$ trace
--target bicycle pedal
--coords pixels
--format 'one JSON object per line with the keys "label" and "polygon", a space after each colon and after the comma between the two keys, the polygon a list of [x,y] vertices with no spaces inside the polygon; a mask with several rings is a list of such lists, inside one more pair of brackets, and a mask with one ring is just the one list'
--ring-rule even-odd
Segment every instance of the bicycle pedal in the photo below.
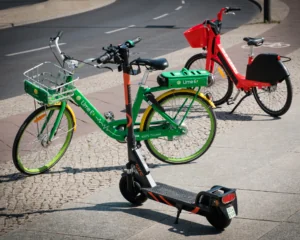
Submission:
{"label": "bicycle pedal", "polygon": [[227,101],[227,105],[231,105],[235,103],[234,102],[232,98],[229,98]]}
{"label": "bicycle pedal", "polygon": [[114,113],[110,111],[109,112],[105,112],[104,115],[105,118],[109,120],[114,120]]}

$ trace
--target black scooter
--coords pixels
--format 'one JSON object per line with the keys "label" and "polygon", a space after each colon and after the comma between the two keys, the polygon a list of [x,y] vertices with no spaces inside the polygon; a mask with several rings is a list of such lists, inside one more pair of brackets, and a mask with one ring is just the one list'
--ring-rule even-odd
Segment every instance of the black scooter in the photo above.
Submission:
{"label": "black scooter", "polygon": [[[127,135],[128,157],[128,162],[120,180],[119,185],[120,190],[124,198],[135,205],[140,205],[149,199],[178,208],[177,216],[175,222],[178,223],[179,216],[182,210],[205,216],[212,226],[220,230],[222,230],[230,225],[231,220],[238,214],[236,190],[220,186],[214,186],[209,190],[196,193],[191,192],[164,184],[155,182],[150,173],[149,168],[139,150],[141,144],[137,145],[134,134],[134,129],[132,123],[132,109],[130,81],[130,75],[135,75],[140,73],[140,69],[133,70],[132,65],[129,61],[129,49],[142,39],[138,38],[128,41],[118,46],[111,46],[104,49],[107,53],[96,59],[98,63],[103,63],[112,62],[118,64],[118,70],[123,72],[127,122],[128,136]],[[157,61],[153,62],[151,59],[147,59],[147,67],[151,68],[157,65]],[[168,66],[159,66],[163,69]]]}

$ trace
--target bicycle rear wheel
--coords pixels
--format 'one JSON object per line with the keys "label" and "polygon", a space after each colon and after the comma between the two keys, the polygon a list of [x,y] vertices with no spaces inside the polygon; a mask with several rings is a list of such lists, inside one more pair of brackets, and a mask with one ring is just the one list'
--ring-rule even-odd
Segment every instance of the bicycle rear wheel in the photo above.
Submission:
{"label": "bicycle rear wheel", "polygon": [[57,105],[52,106],[43,106],[35,110],[23,123],[18,132],[14,141],[12,156],[14,164],[19,171],[28,175],[34,175],[42,173],[48,170],[52,167],[59,161],[66,151],[71,141],[73,134],[75,124],[70,111],[67,107],[65,110],[57,130],[52,140],[49,142],[49,135],[60,110],[61,106]]}
{"label": "bicycle rear wheel", "polygon": [[[212,81],[208,83],[208,87],[201,87],[201,92],[203,93],[210,92],[212,95],[214,104],[216,105],[220,105],[224,103],[229,99],[232,94],[233,90],[233,84],[229,77],[226,74],[226,72],[219,62],[213,59],[212,60],[214,63],[214,69],[212,73]],[[185,68],[190,69],[205,69],[206,65],[206,53],[201,53],[193,56],[189,59],[188,60],[185,65]]]}
{"label": "bicycle rear wheel", "polygon": [[[191,102],[195,96],[195,92],[191,90],[180,90],[176,91],[170,91],[157,98],[159,103],[170,117],[177,122],[180,123],[187,111],[188,113],[183,123],[183,125],[187,130],[185,134],[181,136],[174,137],[171,140],[166,137],[162,137],[145,140],[146,147],[154,156],[164,162],[175,164],[181,164],[190,162],[197,159],[209,149],[215,137],[217,124],[215,115],[212,109],[207,102],[198,95],[196,97],[189,111],[188,110]],[[144,122],[141,123],[141,131],[148,131],[154,122],[161,122],[167,126],[171,127],[163,117],[151,108],[151,110],[145,112],[146,116],[143,116]]]}
{"label": "bicycle rear wheel", "polygon": [[264,112],[274,117],[278,117],[286,113],[289,109],[291,105],[292,101],[292,85],[289,77],[288,77],[279,83],[270,87],[266,87],[261,89],[255,88],[253,88],[253,94],[258,104]]}

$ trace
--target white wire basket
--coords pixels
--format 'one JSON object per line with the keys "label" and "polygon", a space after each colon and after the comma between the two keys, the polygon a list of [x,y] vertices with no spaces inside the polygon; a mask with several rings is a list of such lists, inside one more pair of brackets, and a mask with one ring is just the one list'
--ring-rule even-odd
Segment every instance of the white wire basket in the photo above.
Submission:
{"label": "white wire basket", "polygon": [[76,88],[73,83],[79,79],[79,78],[74,79],[72,72],[61,67],[53,63],[49,62],[44,62],[24,72],[26,78],[24,81],[24,86],[25,92],[33,97],[40,102],[47,104],[54,104],[63,100],[70,99],[73,95]]}

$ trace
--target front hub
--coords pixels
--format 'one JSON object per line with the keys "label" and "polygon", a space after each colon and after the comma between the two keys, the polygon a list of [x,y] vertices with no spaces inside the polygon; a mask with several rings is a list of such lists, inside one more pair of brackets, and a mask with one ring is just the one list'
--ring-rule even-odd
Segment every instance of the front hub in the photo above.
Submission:
{"label": "front hub", "polygon": [[51,143],[51,141],[49,141],[48,136],[47,134],[46,134],[42,136],[41,139],[41,145],[45,148],[47,148]]}

